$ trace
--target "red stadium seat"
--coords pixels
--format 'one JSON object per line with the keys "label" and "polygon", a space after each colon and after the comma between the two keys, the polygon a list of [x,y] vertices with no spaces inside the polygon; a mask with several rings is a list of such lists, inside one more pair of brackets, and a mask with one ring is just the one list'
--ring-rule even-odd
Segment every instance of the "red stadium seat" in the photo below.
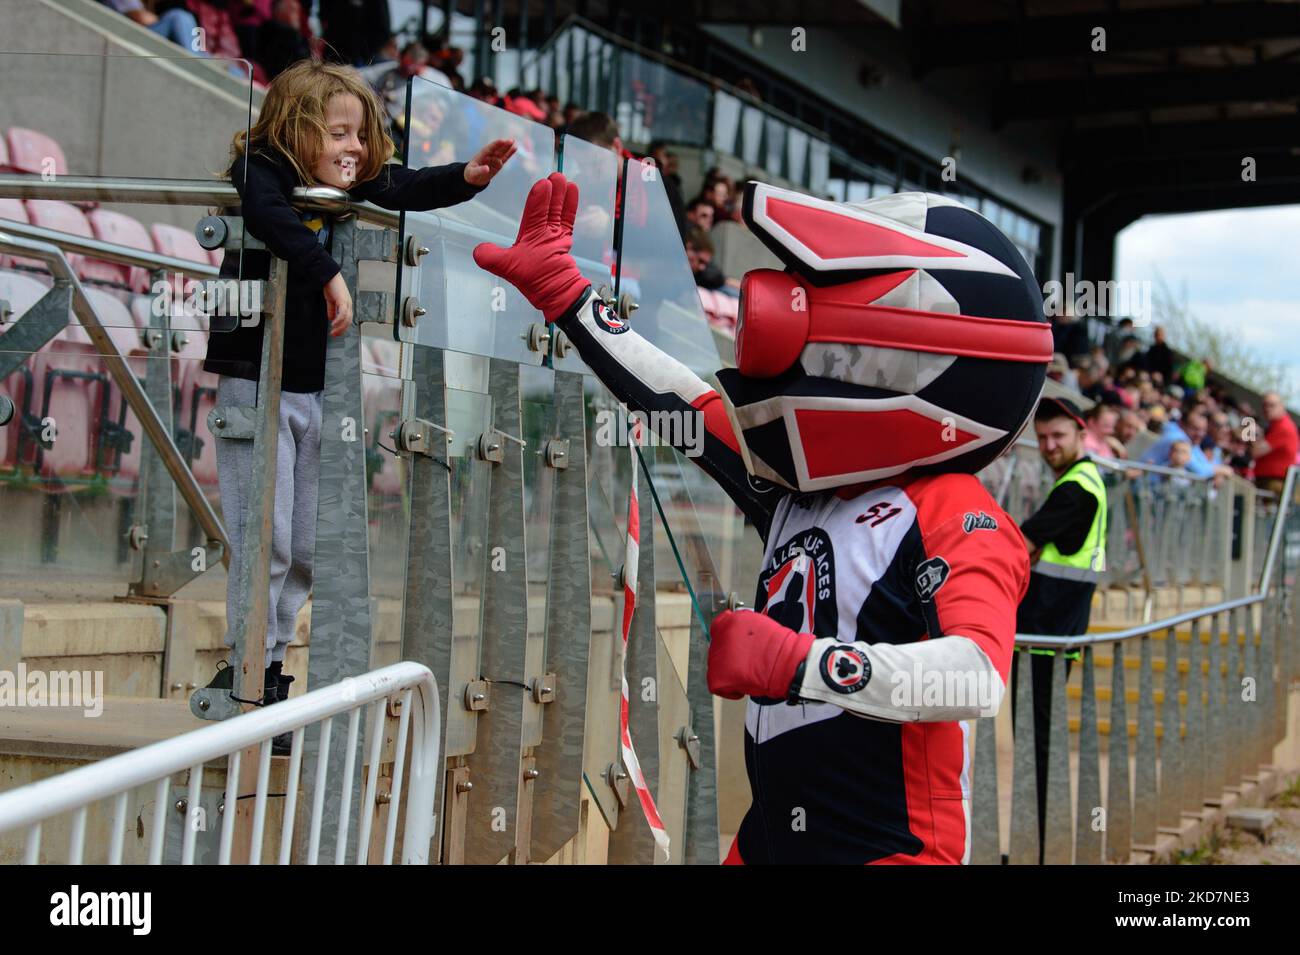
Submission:
{"label": "red stadium seat", "polygon": [[64,153],[60,145],[52,138],[42,132],[20,127],[11,127],[7,134],[8,155],[5,159],[4,171],[41,175],[51,173],[57,176],[67,175],[68,170]]}
{"label": "red stadium seat", "polygon": [[[149,226],[154,243],[155,250],[160,254],[207,265],[212,264],[207,250],[203,249],[191,231],[167,224],[156,223]],[[184,296],[189,297],[194,284],[193,280],[186,280]]]}
{"label": "red stadium seat", "polygon": [[96,473],[96,453],[102,429],[101,416],[107,414],[108,373],[86,330],[75,319],[31,360],[34,388],[28,407],[38,428],[44,428],[47,418],[54,428],[55,438],[49,447],[25,447],[22,462],[30,463],[51,491],[63,492],[90,481]]}
{"label": "red stadium seat", "polygon": [[[141,454],[146,437],[138,419],[127,403],[122,391],[104,364],[100,366],[108,380],[106,395],[108,403],[102,425],[97,436],[97,471],[109,478],[109,488],[114,494],[129,495],[134,493],[139,473]],[[136,318],[121,301],[104,290],[87,289],[87,297],[136,378],[142,383],[147,373],[147,353]]]}
{"label": "red stadium seat", "polygon": [[[9,220],[25,224],[29,224],[29,217],[25,206],[22,200],[13,198],[0,197],[0,220]],[[46,265],[39,260],[23,257],[0,254],[0,268],[11,268],[41,272],[46,272]]]}
{"label": "red stadium seat", "polygon": [[[30,222],[34,225],[87,238],[95,238],[94,233],[83,211],[68,203],[50,200],[28,200],[26,204]],[[112,284],[121,278],[120,268],[112,264],[87,258],[79,254],[67,253],[66,258],[76,274],[84,281]]]}
{"label": "red stadium seat", "polygon": [[[4,166],[0,167],[0,171],[15,172],[36,175],[47,175],[64,176],[68,174],[68,167],[63,149],[56,140],[42,132],[22,127],[11,127],[7,133],[8,157]],[[94,208],[99,204],[92,201],[80,201],[74,204],[84,209]]]}
{"label": "red stadium seat", "polygon": [[[15,404],[15,417],[8,425],[0,426],[0,471],[10,471],[16,468],[22,423],[22,416],[28,409],[33,379],[30,360],[0,384],[0,392],[8,396]],[[47,292],[47,288],[34,277],[0,269],[0,298],[8,302],[13,312],[8,322],[0,325],[0,352],[4,351],[3,333]]]}
{"label": "red stadium seat", "polygon": [[[201,365],[206,355],[208,319],[203,314],[189,315],[175,309],[171,318],[171,328],[185,337],[185,342],[179,350],[170,353],[173,388],[173,431],[177,447],[186,458],[200,483],[214,487],[217,483],[215,451],[215,441],[208,431],[206,417],[209,410],[214,407],[218,376],[202,370]],[[148,327],[153,301],[152,296],[137,296],[132,305],[132,312],[141,328]],[[191,435],[196,437],[191,445]]]}
{"label": "red stadium seat", "polygon": [[405,472],[401,462],[378,445],[382,444],[392,446],[388,436],[399,424],[401,411],[400,345],[393,341],[374,338],[364,338],[362,350],[363,389],[363,405],[370,430],[369,448],[379,454],[380,467],[374,474],[370,487],[372,494],[400,497]]}
{"label": "red stadium seat", "polygon": [[[88,213],[87,217],[95,237],[103,241],[125,246],[151,253],[155,250],[154,245],[148,231],[139,221],[125,214],[104,209],[95,209]],[[150,288],[149,271],[142,267],[104,263],[118,275],[117,283],[134,292],[146,292]]]}

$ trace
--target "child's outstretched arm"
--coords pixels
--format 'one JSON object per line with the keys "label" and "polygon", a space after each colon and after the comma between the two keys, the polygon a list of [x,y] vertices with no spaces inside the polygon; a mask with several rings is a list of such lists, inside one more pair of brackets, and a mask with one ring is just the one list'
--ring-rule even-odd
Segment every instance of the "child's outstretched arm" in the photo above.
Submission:
{"label": "child's outstretched arm", "polygon": [[376,178],[354,186],[349,193],[354,199],[372,202],[380,207],[393,210],[424,211],[450,206],[469,200],[482,191],[517,149],[513,140],[497,140],[484,147],[467,163],[457,163],[415,170],[398,164],[386,164]]}

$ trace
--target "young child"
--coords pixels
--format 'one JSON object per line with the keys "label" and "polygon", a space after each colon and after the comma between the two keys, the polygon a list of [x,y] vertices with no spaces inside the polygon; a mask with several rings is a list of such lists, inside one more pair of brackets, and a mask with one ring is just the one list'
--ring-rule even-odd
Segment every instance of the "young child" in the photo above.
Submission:
{"label": "young child", "polygon": [[[234,136],[229,177],[239,193],[245,229],[288,265],[284,323],[285,330],[265,659],[264,704],[287,699],[290,678],[281,672],[297,615],[311,590],[319,468],[321,413],[327,336],[345,335],[352,323],[352,300],[338,265],[330,255],[330,228],[318,214],[296,212],[290,203],[295,186],[329,185],[387,209],[428,210],[464,202],[483,190],[516,150],[512,140],[494,140],[468,162],[414,170],[388,163],[395,149],[385,130],[384,111],[376,95],[353,68],[303,60],[278,75],[269,87],[256,125]],[[252,406],[256,404],[264,324],[214,318],[203,369],[220,375],[217,405]],[[226,646],[233,646],[233,621],[245,612],[237,590],[254,457],[252,441],[217,438],[216,451],[222,511],[232,550],[229,571]],[[221,276],[266,280],[270,263],[267,251],[226,254]]]}

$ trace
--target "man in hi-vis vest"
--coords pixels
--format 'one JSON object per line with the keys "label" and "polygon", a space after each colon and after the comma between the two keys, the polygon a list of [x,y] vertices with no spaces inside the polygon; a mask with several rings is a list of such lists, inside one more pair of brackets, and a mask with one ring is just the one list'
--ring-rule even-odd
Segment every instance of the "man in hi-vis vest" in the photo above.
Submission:
{"label": "man in hi-vis vest", "polygon": [[[1029,587],[1017,613],[1017,633],[1043,635],[1079,635],[1088,631],[1092,597],[1100,574],[1104,571],[1107,510],[1106,491],[1097,466],[1083,450],[1085,424],[1079,409],[1066,398],[1042,398],[1033,421],[1040,453],[1057,478],[1046,500],[1020,527],[1030,549],[1031,571]],[[1050,719],[1053,649],[1028,649],[1031,664],[1040,847],[1041,858],[1044,830]],[[1011,685],[1013,727],[1018,667],[1026,651],[1018,648],[1013,657]],[[1080,657],[1077,650],[1067,652],[1065,665],[1067,680],[1072,662]]]}

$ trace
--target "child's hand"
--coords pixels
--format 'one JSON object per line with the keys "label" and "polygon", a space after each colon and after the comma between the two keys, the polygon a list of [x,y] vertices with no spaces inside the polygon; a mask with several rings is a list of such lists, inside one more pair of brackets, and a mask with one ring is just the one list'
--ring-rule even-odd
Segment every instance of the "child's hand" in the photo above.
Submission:
{"label": "child's hand", "polygon": [[329,336],[336,337],[345,333],[352,322],[353,308],[352,298],[341,273],[337,273],[326,285],[323,290],[330,327]]}
{"label": "child's hand", "polygon": [[483,147],[467,164],[464,170],[464,178],[470,185],[481,186],[487,185],[509,159],[515,154],[517,147],[513,139],[498,139]]}

